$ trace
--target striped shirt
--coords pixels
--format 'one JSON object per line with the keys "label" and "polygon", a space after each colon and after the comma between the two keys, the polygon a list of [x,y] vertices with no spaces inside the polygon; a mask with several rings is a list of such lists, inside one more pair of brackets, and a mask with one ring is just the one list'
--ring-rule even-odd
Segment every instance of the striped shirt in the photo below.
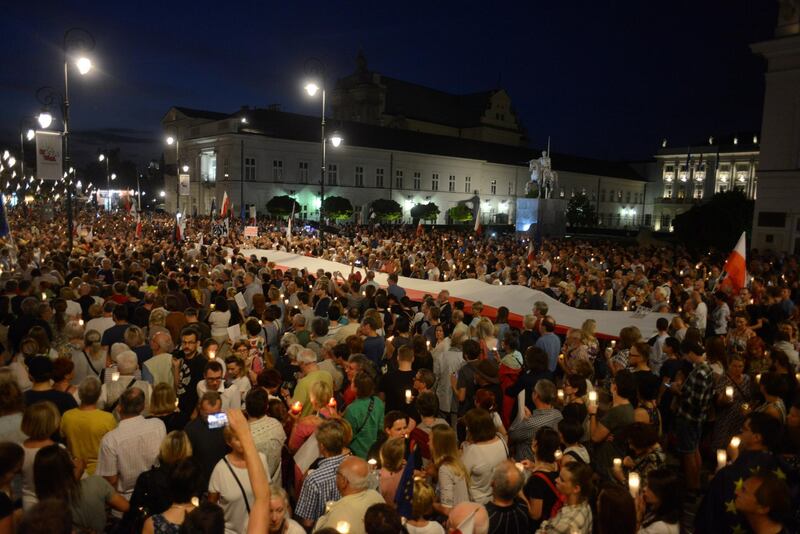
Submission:
{"label": "striped shirt", "polygon": [[341,497],[336,484],[336,474],[339,466],[347,456],[342,454],[320,460],[317,468],[310,471],[304,481],[295,511],[297,516],[304,519],[316,520],[325,514],[326,502],[331,501],[338,501]]}
{"label": "striped shirt", "polygon": [[536,532],[536,534],[591,534],[592,530],[592,512],[587,502],[575,505],[569,505],[563,506],[555,517],[544,521]]}
{"label": "striped shirt", "polygon": [[707,409],[714,392],[713,371],[707,362],[703,361],[694,365],[693,369],[688,376],[681,389],[681,395],[678,407],[677,414],[685,419],[698,423],[704,422],[707,416]]}
{"label": "striped shirt", "polygon": [[533,411],[531,416],[519,421],[514,422],[509,429],[508,434],[509,438],[509,442],[515,449],[514,457],[518,461],[525,459],[533,460],[533,455],[531,447],[532,442],[536,434],[540,428],[546,427],[557,429],[558,423],[564,418],[559,410],[552,408],[546,408],[544,409],[537,409]]}
{"label": "striped shirt", "polygon": [[489,519],[489,534],[512,534],[530,532],[530,522],[527,505],[521,499],[517,498],[510,506],[503,506],[490,502],[485,505]]}
{"label": "striped shirt", "polygon": [[163,422],[156,418],[146,419],[140,415],[127,419],[121,420],[117,428],[105,434],[101,440],[97,466],[95,474],[103,477],[119,476],[117,488],[126,498],[130,498],[139,475],[153,466],[158,456],[161,443],[166,434],[166,430]]}

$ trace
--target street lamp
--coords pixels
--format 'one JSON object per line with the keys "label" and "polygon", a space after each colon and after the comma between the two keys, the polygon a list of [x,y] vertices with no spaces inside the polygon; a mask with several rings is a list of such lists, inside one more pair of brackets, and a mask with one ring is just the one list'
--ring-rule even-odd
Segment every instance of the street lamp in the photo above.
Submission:
{"label": "street lamp", "polygon": [[[86,52],[91,51],[95,45],[94,37],[88,31],[78,28],[71,28],[65,32],[63,40],[64,77],[63,112],[64,123],[63,144],[64,166],[69,167],[70,158],[69,151],[69,79],[68,75],[69,67],[70,51],[76,52],[75,63],[79,73],[83,75],[87,74],[92,68],[91,60],[86,56]],[[70,180],[66,184],[66,191],[68,218],[68,253],[71,254],[73,246],[72,185]]]}
{"label": "street lamp", "polygon": [[[170,135],[166,137],[166,144],[169,146],[175,146],[176,154],[176,161],[175,165],[176,173],[176,213],[180,212],[179,211],[180,203],[180,182],[179,169],[181,168],[180,161],[179,140],[176,132],[175,136]],[[187,169],[183,172],[188,172],[188,165],[183,165]]]}
{"label": "street lamp", "polygon": [[328,138],[326,136],[325,121],[326,99],[326,90],[324,84],[324,67],[321,62],[315,58],[311,58],[306,63],[306,72],[314,78],[304,85],[304,90],[310,97],[314,97],[317,93],[321,92],[321,142],[322,156],[320,188],[319,229],[320,244],[323,250],[325,246],[324,229],[324,211],[325,189],[325,180],[327,168],[327,143],[329,139],[331,144],[335,148],[340,146],[342,142],[342,137],[335,133]]}
{"label": "street lamp", "polygon": [[42,129],[47,129],[52,123],[53,119],[52,114],[48,111],[44,110],[38,115],[37,119]]}
{"label": "street lamp", "polygon": [[110,173],[109,168],[110,158],[102,153],[98,155],[98,161],[102,163],[105,162],[106,171],[107,191],[107,198],[108,204],[107,209],[110,213],[112,206],[110,184]]}

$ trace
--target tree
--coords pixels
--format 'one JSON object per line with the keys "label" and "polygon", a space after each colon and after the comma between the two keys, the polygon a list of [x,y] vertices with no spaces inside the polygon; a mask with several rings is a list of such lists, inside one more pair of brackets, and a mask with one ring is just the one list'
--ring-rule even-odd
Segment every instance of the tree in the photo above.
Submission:
{"label": "tree", "polygon": [[395,221],[402,218],[402,209],[399,203],[390,199],[378,199],[372,202],[371,207],[376,219],[383,221]]}
{"label": "tree", "polygon": [[467,206],[462,204],[449,209],[448,214],[451,220],[455,222],[468,222],[473,220],[472,210]]}
{"label": "tree", "polygon": [[266,205],[267,211],[272,215],[276,217],[287,217],[291,215],[293,208],[295,213],[299,213],[301,209],[300,204],[291,197],[287,195],[280,195],[272,198]]}
{"label": "tree", "polygon": [[440,213],[439,207],[434,202],[430,202],[426,204],[416,204],[410,211],[411,217],[414,219],[420,219],[426,221],[435,221],[438,217]]}
{"label": "tree", "polygon": [[571,227],[593,227],[597,225],[598,218],[594,204],[590,200],[585,194],[580,194],[573,197],[569,200],[566,212],[566,218]]}
{"label": "tree", "polygon": [[687,248],[695,252],[705,252],[713,248],[727,252],[734,247],[738,239],[743,231],[751,233],[754,208],[754,201],[747,198],[741,191],[729,191],[715,194],[708,202],[701,205],[692,207],[689,211],[679,215],[674,219],[674,231],[679,240],[683,242]]}
{"label": "tree", "polygon": [[326,197],[323,203],[323,216],[336,220],[343,220],[351,218],[353,214],[353,207],[350,201],[345,198],[337,196],[329,196],[331,197]]}

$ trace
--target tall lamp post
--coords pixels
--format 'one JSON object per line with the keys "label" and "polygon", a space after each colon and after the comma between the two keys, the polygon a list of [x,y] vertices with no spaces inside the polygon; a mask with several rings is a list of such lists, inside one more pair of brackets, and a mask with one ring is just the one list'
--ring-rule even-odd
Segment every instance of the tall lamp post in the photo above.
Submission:
{"label": "tall lamp post", "polygon": [[[73,61],[80,75],[86,75],[92,68],[92,62],[85,54],[93,49],[95,45],[94,37],[87,31],[80,28],[71,28],[64,33],[63,44],[64,76],[63,111],[63,149],[64,167],[70,169],[69,138],[69,68],[70,60]],[[72,179],[68,175],[66,181],[66,200],[68,216],[68,251],[71,255],[73,245],[73,234],[72,185]]]}
{"label": "tall lamp post", "polygon": [[110,213],[112,205],[112,200],[110,186],[110,174],[109,165],[110,157],[107,157],[104,153],[100,153],[98,157],[98,162],[105,163],[106,171],[107,193],[108,206],[107,209]]}
{"label": "tall lamp post", "polygon": [[35,130],[30,127],[33,123],[32,119],[26,118],[20,122],[19,132],[20,138],[20,168],[23,179],[25,179],[25,141],[33,141],[35,137]]}
{"label": "tall lamp post", "polygon": [[309,81],[304,86],[305,91],[309,96],[313,97],[319,92],[321,92],[321,161],[320,194],[319,227],[319,234],[321,247],[325,248],[324,223],[325,182],[327,166],[327,142],[329,141],[334,148],[339,147],[343,139],[339,135],[334,133],[330,138],[326,137],[326,90],[322,81],[323,76],[318,74],[319,81]]}
{"label": "tall lamp post", "polygon": [[[176,132],[175,136],[170,135],[165,139],[168,146],[175,146],[176,154],[175,173],[176,171],[176,213],[180,212],[180,171],[182,170],[180,160],[179,140]],[[188,172],[189,168],[188,165],[183,165],[184,172]]]}

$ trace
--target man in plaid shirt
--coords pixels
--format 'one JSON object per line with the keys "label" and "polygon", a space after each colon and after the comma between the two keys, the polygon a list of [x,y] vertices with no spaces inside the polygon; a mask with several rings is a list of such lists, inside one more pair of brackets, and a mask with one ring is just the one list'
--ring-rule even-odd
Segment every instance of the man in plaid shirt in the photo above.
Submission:
{"label": "man in plaid shirt", "polygon": [[677,438],[676,449],[682,456],[682,462],[686,480],[686,489],[690,492],[697,492],[700,484],[699,475],[701,464],[699,449],[702,425],[706,418],[709,404],[713,394],[713,373],[706,360],[704,348],[697,342],[686,340],[681,344],[681,351],[694,366],[684,383],[674,382],[671,387],[674,393],[678,398],[678,406],[675,422],[675,433]]}
{"label": "man in plaid shirt", "polygon": [[336,501],[341,498],[336,482],[337,470],[346,457],[342,452],[344,444],[344,431],[341,423],[336,420],[326,420],[321,423],[315,433],[321,455],[315,468],[309,469],[301,490],[296,507],[295,512],[306,528],[311,528],[319,517],[323,516],[326,511],[326,503],[330,501]]}

